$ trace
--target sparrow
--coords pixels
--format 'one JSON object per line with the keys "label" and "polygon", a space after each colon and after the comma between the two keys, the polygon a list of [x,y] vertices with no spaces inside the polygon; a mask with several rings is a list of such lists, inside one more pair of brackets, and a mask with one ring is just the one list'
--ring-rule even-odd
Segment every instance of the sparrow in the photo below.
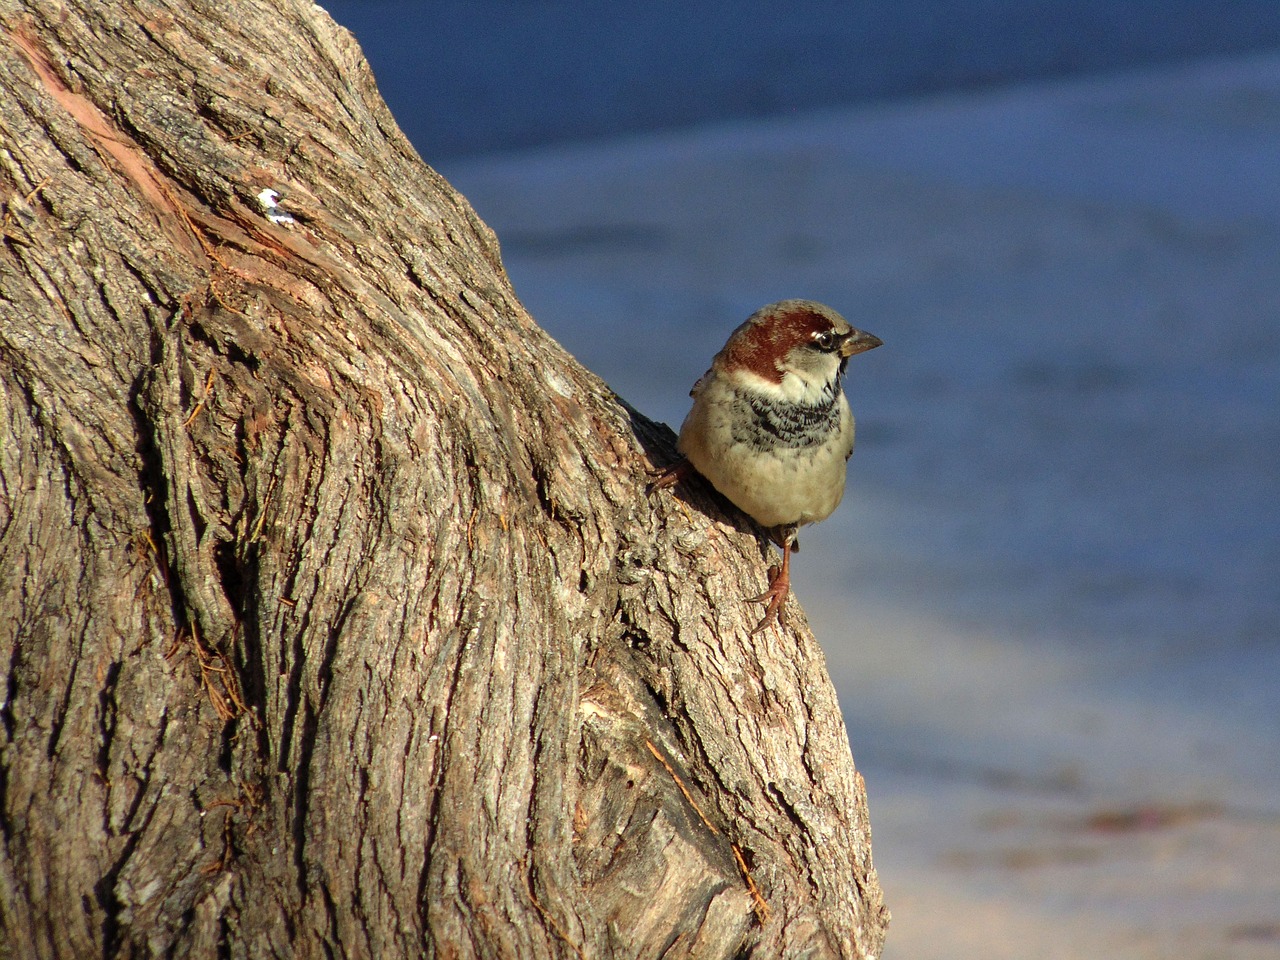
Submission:
{"label": "sparrow", "polygon": [[735,330],[692,389],[693,405],[680,430],[676,449],[684,458],[661,472],[649,490],[673,486],[695,471],[761,527],[782,550],[782,564],[770,567],[768,589],[750,601],[766,603],[766,612],[753,634],[775,623],[790,590],[790,555],[798,546],[798,528],[827,518],[843,499],[847,464],[854,446],[855,422],[841,385],[849,357],[883,345],[877,336],[855,329],[836,310],[811,300],[787,299],[760,308]]}

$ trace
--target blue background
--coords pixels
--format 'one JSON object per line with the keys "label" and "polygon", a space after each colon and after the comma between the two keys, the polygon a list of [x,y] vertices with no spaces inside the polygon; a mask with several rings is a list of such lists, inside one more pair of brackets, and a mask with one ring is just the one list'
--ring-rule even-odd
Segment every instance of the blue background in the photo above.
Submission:
{"label": "blue background", "polygon": [[360,39],[391,110],[427,161],[517,147],[683,125],[713,119],[771,116],[805,108],[846,105],[880,98],[1143,65],[1189,57],[1280,46],[1280,3],[1275,0],[1088,0],[878,0],[787,5],[759,0],[723,2],[555,3],[506,0],[435,2],[332,0],[322,5]]}

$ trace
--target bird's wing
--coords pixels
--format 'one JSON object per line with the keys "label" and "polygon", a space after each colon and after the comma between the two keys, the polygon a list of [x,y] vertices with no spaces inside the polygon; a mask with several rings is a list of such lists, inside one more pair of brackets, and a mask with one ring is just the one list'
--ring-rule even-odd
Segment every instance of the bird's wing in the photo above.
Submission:
{"label": "bird's wing", "polygon": [[712,370],[709,368],[695,383],[691,389],[689,395],[692,397],[696,397],[711,374]]}

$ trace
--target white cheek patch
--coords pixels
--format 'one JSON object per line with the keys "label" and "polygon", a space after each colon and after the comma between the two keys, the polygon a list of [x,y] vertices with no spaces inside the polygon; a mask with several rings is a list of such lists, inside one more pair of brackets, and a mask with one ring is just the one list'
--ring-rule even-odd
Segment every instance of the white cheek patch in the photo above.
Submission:
{"label": "white cheek patch", "polygon": [[836,390],[835,382],[839,368],[833,363],[831,372],[827,374],[811,371],[790,370],[784,373],[780,383],[775,383],[753,372],[741,369],[733,371],[732,378],[735,386],[755,393],[774,402],[797,404],[809,406],[819,405],[828,401]]}
{"label": "white cheek patch", "polygon": [[785,374],[780,387],[781,395],[789,402],[804,405],[817,405],[827,402],[838,387],[836,379],[838,375],[838,368],[834,366],[830,372],[811,370],[790,371]]}
{"label": "white cheek patch", "polygon": [[[738,368],[732,370],[728,377],[739,388],[758,392],[772,399],[780,400],[787,399],[783,386],[775,383],[748,369]],[[784,384],[787,378],[784,374],[783,380]]]}

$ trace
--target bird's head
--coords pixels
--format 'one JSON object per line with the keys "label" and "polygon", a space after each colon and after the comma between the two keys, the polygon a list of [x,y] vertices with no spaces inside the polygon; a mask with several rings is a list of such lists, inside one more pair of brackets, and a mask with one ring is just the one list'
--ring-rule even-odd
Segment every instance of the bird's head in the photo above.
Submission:
{"label": "bird's head", "polygon": [[715,361],[727,375],[771,393],[780,393],[791,402],[811,402],[821,394],[828,394],[843,372],[849,357],[881,345],[882,341],[873,335],[853,328],[839,313],[824,305],[810,300],[790,299],[768,305],[757,311],[733,332]]}

